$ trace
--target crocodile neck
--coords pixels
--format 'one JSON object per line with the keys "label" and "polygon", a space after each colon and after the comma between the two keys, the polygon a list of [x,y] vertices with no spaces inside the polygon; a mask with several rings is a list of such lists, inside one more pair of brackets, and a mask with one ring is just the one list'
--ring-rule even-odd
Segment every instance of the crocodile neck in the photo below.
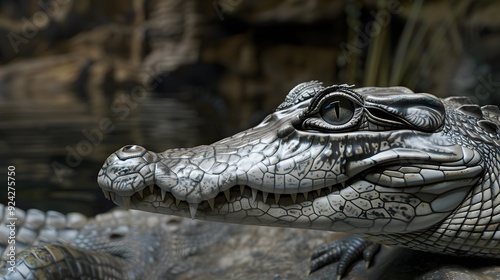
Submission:
{"label": "crocodile neck", "polygon": [[[459,109],[463,104],[451,102],[446,107],[446,119],[442,133],[452,142],[468,148],[480,151],[482,171],[476,184],[471,187],[466,196],[453,212],[441,221],[429,228],[414,232],[383,234],[366,234],[368,239],[386,244],[401,245],[414,249],[432,252],[445,252],[455,255],[472,255],[496,257],[500,254],[499,246],[500,238],[500,208],[498,202],[500,198],[500,189],[498,180],[499,168],[499,154],[498,137],[489,128],[483,129],[477,126],[478,115],[470,115],[466,110],[464,115]],[[487,112],[481,117],[491,122],[498,123],[496,115],[491,116]]]}

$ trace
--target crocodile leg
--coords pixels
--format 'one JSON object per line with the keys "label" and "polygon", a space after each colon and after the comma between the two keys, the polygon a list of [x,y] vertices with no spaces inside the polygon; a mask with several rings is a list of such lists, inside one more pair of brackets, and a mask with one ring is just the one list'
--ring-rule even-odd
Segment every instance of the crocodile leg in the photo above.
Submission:
{"label": "crocodile leg", "polygon": [[340,279],[356,261],[362,258],[366,263],[366,267],[368,268],[372,262],[376,254],[380,248],[380,244],[367,241],[359,236],[346,236],[348,237],[335,241],[320,248],[312,254],[310,273],[312,273],[327,265],[338,262],[337,271],[337,279]]}

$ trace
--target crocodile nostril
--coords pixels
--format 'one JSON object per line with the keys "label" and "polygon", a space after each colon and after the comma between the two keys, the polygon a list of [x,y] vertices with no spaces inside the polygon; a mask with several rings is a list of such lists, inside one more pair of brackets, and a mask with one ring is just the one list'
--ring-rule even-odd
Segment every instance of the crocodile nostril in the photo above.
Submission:
{"label": "crocodile nostril", "polygon": [[[147,153],[147,150],[141,146],[137,145],[126,145],[115,152],[116,157],[118,157],[118,159],[122,161],[134,158],[138,159],[139,158],[143,156]],[[114,163],[115,159],[112,159],[113,161]],[[144,161],[144,159],[141,160]]]}
{"label": "crocodile nostril", "polygon": [[142,147],[135,145],[126,145],[128,146],[124,146],[122,149],[123,152],[136,152],[140,151]]}

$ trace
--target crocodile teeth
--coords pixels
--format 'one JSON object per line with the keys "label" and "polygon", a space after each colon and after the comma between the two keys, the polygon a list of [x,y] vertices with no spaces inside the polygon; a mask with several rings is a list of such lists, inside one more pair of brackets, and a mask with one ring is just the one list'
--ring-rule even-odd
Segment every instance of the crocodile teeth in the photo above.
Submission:
{"label": "crocodile teeth", "polygon": [[254,189],[252,189],[252,198],[254,203],[256,201],[257,193],[258,195],[258,190]]}
{"label": "crocodile teeth", "polygon": [[291,198],[294,204],[296,204],[297,194],[291,194]]}
{"label": "crocodile teeth", "polygon": [[230,191],[229,190],[225,190],[224,193],[225,196],[228,202],[230,199]]}
{"label": "crocodile teeth", "polygon": [[344,182],[341,182],[342,187],[345,188],[346,184],[345,180]]}
{"label": "crocodile teeth", "polygon": [[130,208],[130,204],[131,198],[130,196],[124,196],[122,197],[123,205],[126,209],[129,209]]}
{"label": "crocodile teeth", "polygon": [[143,197],[143,195],[144,189],[141,190],[137,192],[142,199]]}
{"label": "crocodile teeth", "polygon": [[175,199],[176,206],[180,206],[179,205],[181,201],[180,199],[176,198]]}
{"label": "crocodile teeth", "polygon": [[331,193],[333,189],[333,186],[329,185],[331,186],[328,186],[329,192]]}
{"label": "crocodile teeth", "polygon": [[275,194],[275,203],[278,204],[280,199],[280,194]]}
{"label": "crocodile teeth", "polygon": [[263,196],[263,201],[265,204],[269,193],[265,192],[262,192]]}
{"label": "crocodile teeth", "polygon": [[208,203],[213,211],[214,208],[214,199],[208,199]]}
{"label": "crocodile teeth", "polygon": [[115,200],[116,194],[112,192],[109,193],[109,194],[112,201],[115,202]]}
{"label": "crocodile teeth", "polygon": [[154,185],[150,185],[149,187],[150,193],[153,193],[154,191]]}
{"label": "crocodile teeth", "polygon": [[317,195],[320,196],[321,196],[321,189],[318,189],[317,191]]}
{"label": "crocodile teeth", "polygon": [[197,211],[198,203],[189,203],[189,207],[191,218],[194,219]]}
{"label": "crocodile teeth", "polygon": [[165,199],[167,191],[162,189],[161,190],[161,200],[164,201],[165,201]]}
{"label": "crocodile teeth", "polygon": [[309,199],[308,198],[308,192],[304,192],[303,195],[305,200]]}
{"label": "crocodile teeth", "polygon": [[240,185],[240,192],[242,196],[244,192],[244,185]]}
{"label": "crocodile teeth", "polygon": [[106,199],[110,200],[110,192],[103,189],[102,190],[104,195]]}

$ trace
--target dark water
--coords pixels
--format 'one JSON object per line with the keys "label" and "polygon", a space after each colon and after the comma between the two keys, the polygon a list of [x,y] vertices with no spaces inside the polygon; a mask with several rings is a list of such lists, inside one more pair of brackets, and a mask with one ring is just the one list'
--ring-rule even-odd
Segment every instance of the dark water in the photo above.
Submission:
{"label": "dark water", "polygon": [[[113,97],[98,105],[75,98],[76,102],[60,105],[49,100],[24,100],[13,98],[0,104],[0,161],[6,175],[8,166],[14,166],[16,171],[15,179],[16,185],[15,205],[23,209],[35,208],[65,212],[80,211],[89,215],[102,212],[115,205],[104,198],[96,182],[97,173],[108,155],[127,144],[138,144],[156,152],[175,147],[189,147],[213,142],[228,133],[224,131],[224,108],[213,102],[200,102],[191,98],[193,92],[183,92],[165,97],[158,93],[146,93],[140,98],[134,99],[130,92],[116,92]],[[72,96],[76,93],[66,92],[60,94]],[[2,204],[7,196],[2,195]],[[12,93],[12,97],[19,93]]]}

